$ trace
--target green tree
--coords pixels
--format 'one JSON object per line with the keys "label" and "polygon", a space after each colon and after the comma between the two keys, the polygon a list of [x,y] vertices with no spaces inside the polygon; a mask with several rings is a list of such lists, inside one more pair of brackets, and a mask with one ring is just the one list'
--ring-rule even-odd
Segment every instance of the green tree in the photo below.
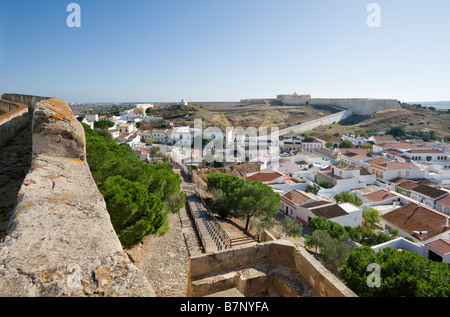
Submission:
{"label": "green tree", "polygon": [[[85,130],[87,159],[92,175],[98,186],[102,188],[102,194],[109,194],[107,207],[109,212],[114,215],[113,219],[118,219],[121,209],[113,206],[115,201],[120,207],[119,201],[123,201],[124,197],[135,200],[137,205],[145,204],[161,206],[162,210],[161,214],[157,212],[155,217],[148,221],[153,221],[150,227],[142,221],[138,223],[139,219],[135,217],[130,218],[126,228],[120,227],[120,240],[128,246],[134,241],[140,241],[140,233],[163,233],[168,227],[168,219],[165,215],[169,213],[177,213],[185,205],[186,197],[181,190],[181,178],[179,174],[174,173],[168,165],[164,164],[151,165],[141,162],[132,149],[127,146],[120,146],[115,142],[91,129],[88,125],[82,124]],[[105,184],[113,185],[122,196],[112,197],[113,193],[108,191]],[[145,201],[144,196],[141,192],[144,187],[150,200]],[[123,208],[123,218],[131,212]],[[124,193],[125,189],[130,191],[126,197]],[[135,220],[136,228],[130,224]],[[136,239],[131,237],[136,233]]]}
{"label": "green tree", "polygon": [[315,185],[308,185],[305,190],[305,192],[315,194],[313,195],[317,195],[320,190],[320,187],[314,184]]}
{"label": "green tree", "polygon": [[281,206],[281,199],[279,195],[275,193],[271,187],[263,183],[245,180],[233,175],[229,175],[221,173],[213,173],[208,175],[207,182],[208,190],[221,190],[223,198],[226,203],[225,208],[235,216],[246,220],[245,230],[248,230],[251,218],[254,217],[262,217],[269,219],[278,212]]}
{"label": "green tree", "polygon": [[377,210],[373,208],[369,208],[363,213],[363,217],[368,225],[373,229],[378,225],[380,225],[381,221],[380,212]]}
{"label": "green tree", "polygon": [[335,195],[334,198],[335,199],[337,203],[347,203],[345,202],[351,203],[356,206],[360,206],[362,205],[362,201],[355,196],[351,194],[348,192],[342,192]]}
{"label": "green tree", "polygon": [[323,231],[328,233],[331,237],[340,241],[344,241],[348,240],[349,236],[349,235],[345,228],[339,224],[335,222],[331,221],[324,217],[314,217],[309,221],[308,226],[313,230],[318,230]]}
{"label": "green tree", "polygon": [[325,143],[325,147],[329,149],[332,149],[334,147],[334,143],[330,141],[329,141]]}
{"label": "green tree", "polygon": [[111,121],[107,120],[99,120],[94,123],[94,128],[97,129],[106,130],[115,126],[115,123]]}
{"label": "green tree", "polygon": [[312,248],[316,250],[315,251],[314,253],[318,253],[319,249],[323,248],[325,245],[331,243],[332,238],[331,237],[326,231],[320,230],[314,230],[311,235],[305,235],[305,244],[308,248]]}
{"label": "green tree", "polygon": [[346,140],[342,142],[341,141],[339,148],[353,148],[353,145],[350,141]]}
{"label": "green tree", "polygon": [[323,180],[319,181],[319,186],[326,189],[327,187],[328,189],[328,182],[326,180]]}
{"label": "green tree", "polygon": [[260,217],[271,218],[278,212],[281,207],[281,196],[275,193],[271,187],[261,182],[245,181],[242,187],[235,189],[234,193],[239,202],[234,212],[235,216],[239,218],[244,218],[246,222],[244,230],[248,230],[251,218],[254,217]]}
{"label": "green tree", "polygon": [[301,236],[303,229],[303,224],[289,217],[286,217],[284,223],[284,232],[285,232],[287,236],[294,237],[296,237]]}
{"label": "green tree", "polygon": [[[340,277],[348,287],[361,297],[450,297],[450,264],[428,260],[422,256],[405,250],[399,251],[392,248],[385,248],[376,252],[369,247],[363,247],[361,248],[354,248],[347,258],[345,263],[339,271]],[[377,264],[380,269],[380,287],[368,287],[367,281],[371,273],[367,271],[369,264]]]}
{"label": "green tree", "polygon": [[406,131],[404,127],[402,126],[391,127],[387,132],[387,134],[393,135],[395,137],[403,137],[406,133]]}
{"label": "green tree", "polygon": [[104,198],[113,226],[123,246],[129,248],[141,242],[145,235],[154,234],[164,235],[168,230],[168,225],[167,216],[163,211],[163,206],[160,200],[153,194],[149,193],[146,187],[139,183],[132,182],[119,176],[110,177],[104,182],[97,184]]}

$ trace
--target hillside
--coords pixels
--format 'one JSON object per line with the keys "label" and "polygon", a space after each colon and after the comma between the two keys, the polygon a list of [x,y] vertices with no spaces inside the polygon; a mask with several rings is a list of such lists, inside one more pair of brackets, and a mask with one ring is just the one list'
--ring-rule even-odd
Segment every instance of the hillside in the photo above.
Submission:
{"label": "hillside", "polygon": [[[194,126],[194,119],[202,118],[203,128],[212,127],[219,127],[225,132],[227,127],[278,127],[282,129],[303,123],[338,112],[337,108],[327,107],[318,107],[302,106],[294,107],[270,106],[266,104],[235,107],[214,107],[193,104],[188,106],[169,106],[157,107],[151,111],[152,115],[164,117],[167,122],[172,122],[176,125]],[[403,110],[385,110],[369,116],[354,115],[337,124],[319,127],[311,131],[311,135],[332,134],[339,133],[378,132],[385,131],[394,126],[403,125],[406,130],[435,130],[439,136],[450,136],[450,113],[443,111],[434,111],[427,108],[420,108],[415,106],[403,104]]]}
{"label": "hillside", "polygon": [[332,107],[320,107],[314,108],[306,106],[298,107],[283,107],[264,105],[254,105],[238,107],[212,107],[201,105],[193,105],[185,107],[177,108],[176,113],[173,107],[162,107],[156,108],[151,111],[151,115],[158,116],[164,116],[169,121],[179,126],[186,125],[194,126],[194,119],[202,118],[203,128],[212,127],[219,127],[224,133],[227,127],[241,127],[245,128],[250,127],[278,127],[281,129],[307,122],[316,119],[338,112],[338,110]]}
{"label": "hillside", "polygon": [[392,127],[401,125],[407,130],[435,130],[439,136],[450,136],[450,113],[443,111],[435,111],[428,109],[402,104],[403,110],[388,110],[376,113],[370,116],[362,116],[354,115],[336,124],[328,126],[321,126],[311,131],[311,135],[320,135],[325,133],[329,135],[337,133],[342,134],[348,133],[369,132],[378,132],[385,131]]}

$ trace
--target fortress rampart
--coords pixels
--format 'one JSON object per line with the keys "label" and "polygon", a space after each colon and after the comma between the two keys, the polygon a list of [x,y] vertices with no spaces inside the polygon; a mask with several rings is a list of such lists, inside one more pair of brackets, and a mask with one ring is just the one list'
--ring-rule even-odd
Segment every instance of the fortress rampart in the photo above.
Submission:
{"label": "fortress rampart", "polygon": [[29,125],[30,120],[28,108],[25,104],[12,102],[4,99],[0,99],[0,110],[3,115],[0,115],[0,149],[2,148],[28,125]]}
{"label": "fortress rampart", "polygon": [[396,110],[400,110],[402,109],[398,101],[394,99],[378,99],[356,98],[313,98],[309,95],[298,95],[294,94],[292,95],[278,95],[277,98],[281,103],[287,106],[332,106],[354,111],[353,112],[354,114],[361,115],[370,115],[377,112],[391,109]]}
{"label": "fortress rampart", "polygon": [[[30,170],[21,186],[17,203],[10,220],[6,238],[0,244],[0,296],[7,297],[28,296],[32,297],[51,296],[156,296],[144,275],[133,265],[124,251],[112,226],[105,202],[93,179],[86,161],[84,131],[65,101],[55,98],[13,95],[3,95],[3,97],[27,103],[20,105],[20,109],[33,110],[32,123],[27,128],[32,129],[32,147],[33,157]],[[1,103],[11,104],[10,100]]]}

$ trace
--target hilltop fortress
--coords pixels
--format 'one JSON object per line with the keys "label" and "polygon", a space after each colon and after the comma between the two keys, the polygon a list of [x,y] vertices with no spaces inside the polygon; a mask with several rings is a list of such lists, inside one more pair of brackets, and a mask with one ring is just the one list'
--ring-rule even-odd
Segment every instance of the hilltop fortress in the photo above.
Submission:
{"label": "hilltop fortress", "polygon": [[380,111],[392,109],[400,110],[401,108],[399,101],[394,99],[376,99],[354,98],[313,98],[309,95],[298,95],[295,93],[292,95],[278,95],[276,99],[284,105],[289,106],[333,106],[345,109],[352,110],[354,114],[361,115],[370,115]]}
{"label": "hilltop fortress", "polygon": [[263,104],[274,106],[328,106],[341,108],[343,110],[351,110],[354,115],[371,115],[377,112],[387,110],[401,110],[400,102],[395,99],[356,98],[314,98],[310,95],[299,95],[296,93],[292,94],[281,94],[274,98],[242,99],[238,102],[204,102],[190,102],[193,104],[197,104],[218,107],[234,107]]}
{"label": "hilltop fortress", "polygon": [[[299,95],[295,93],[291,95],[285,94],[277,95],[276,99],[268,100],[267,101],[274,105],[293,106],[330,106],[337,107],[349,110],[352,110],[353,114],[360,115],[370,115],[380,111],[392,109],[400,110],[401,108],[399,101],[394,99],[379,99],[357,98],[312,98],[311,95]],[[251,104],[261,100],[249,99],[241,100],[241,102]]]}

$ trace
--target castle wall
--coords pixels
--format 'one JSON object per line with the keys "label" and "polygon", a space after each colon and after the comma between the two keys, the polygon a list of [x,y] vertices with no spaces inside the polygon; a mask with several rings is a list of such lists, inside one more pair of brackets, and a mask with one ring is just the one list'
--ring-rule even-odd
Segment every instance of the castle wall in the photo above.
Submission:
{"label": "castle wall", "polygon": [[20,133],[29,123],[30,119],[27,106],[23,104],[11,102],[7,100],[0,99],[0,111],[5,114],[0,115],[0,149],[4,147],[7,143]]}
{"label": "castle wall", "polygon": [[346,109],[352,110],[354,114],[361,115],[370,115],[377,112],[392,109],[401,110],[401,106],[397,100],[389,99],[319,99],[316,98],[309,100],[308,105],[313,106],[335,106]]}
{"label": "castle wall", "polygon": [[317,119],[295,126],[284,129],[279,131],[279,135],[281,136],[288,133],[302,133],[306,132],[323,125],[328,125],[336,123],[347,118],[353,114],[353,110],[347,110]]}
{"label": "castle wall", "polygon": [[352,110],[354,114],[361,115],[370,115],[377,112],[391,109],[402,110],[398,100],[392,99],[376,99],[354,98],[312,98],[308,95],[278,95],[277,98],[280,102],[287,106],[333,106],[345,109]]}
{"label": "castle wall", "polygon": [[[33,131],[33,158],[30,169],[20,189],[18,201],[10,221],[7,236],[0,244],[0,296],[5,297],[29,296],[33,297],[76,296],[156,296],[142,272],[133,265],[124,251],[112,226],[105,202],[92,177],[85,154],[84,130],[68,107],[66,102],[60,99],[53,98],[36,103],[32,121]],[[32,98],[27,97],[20,100],[31,102]]]}
{"label": "castle wall", "polygon": [[46,97],[38,96],[27,95],[13,94],[6,93],[2,95],[2,99],[10,101],[16,103],[21,103],[27,105],[30,115],[32,115],[34,107],[35,104],[40,101],[50,99],[50,97]]}

